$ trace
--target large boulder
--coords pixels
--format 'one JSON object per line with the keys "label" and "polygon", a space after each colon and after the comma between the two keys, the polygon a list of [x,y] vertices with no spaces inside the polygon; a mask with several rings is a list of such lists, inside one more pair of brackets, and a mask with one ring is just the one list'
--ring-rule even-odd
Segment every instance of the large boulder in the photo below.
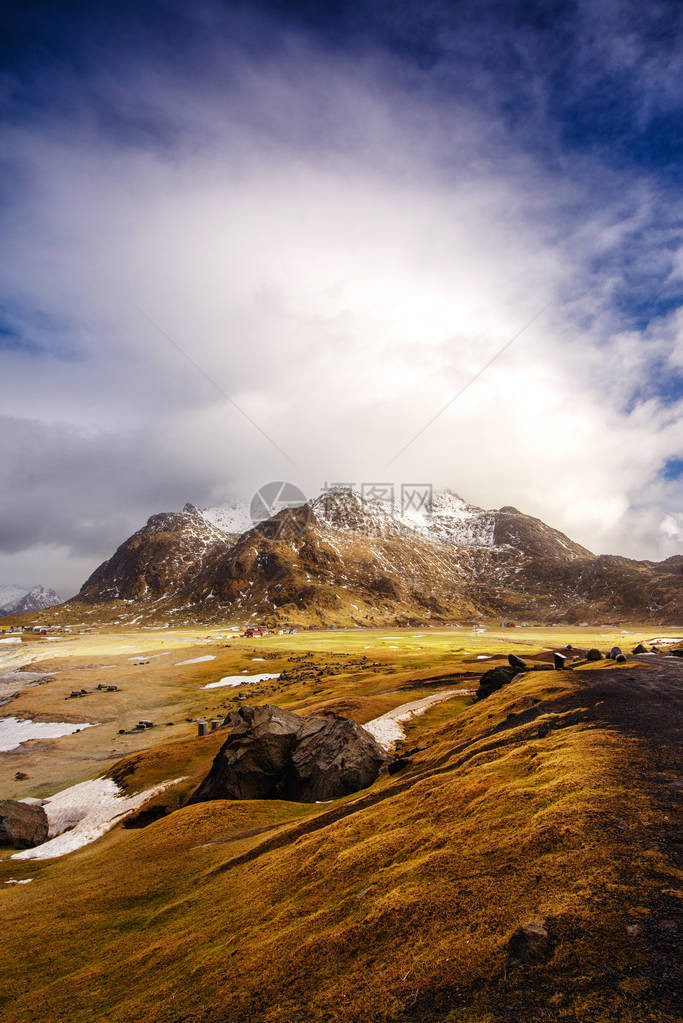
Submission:
{"label": "large boulder", "polygon": [[225,743],[215,758],[210,773],[189,799],[193,803],[216,799],[260,799],[277,798],[303,802],[326,801],[368,787],[391,759],[376,742],[372,735],[353,721],[334,715],[316,715],[306,720],[298,715],[271,705],[243,707],[228,716],[226,723],[234,726]]}
{"label": "large boulder", "polygon": [[293,744],[304,720],[296,714],[272,705],[258,706],[242,706],[226,718],[226,723],[234,726],[227,740],[215,758],[210,773],[190,798],[190,802],[200,802],[215,799],[250,799],[285,798]]}
{"label": "large boulder", "polygon": [[591,648],[586,652],[585,659],[588,661],[598,661],[602,660],[602,653],[596,648]]}
{"label": "large boulder", "polygon": [[372,735],[356,723],[343,717],[326,715],[309,717],[298,734],[292,755],[292,770],[288,786],[289,798],[303,802],[327,801],[366,788],[374,781],[380,770],[390,760]]}
{"label": "large boulder", "polygon": [[501,688],[511,682],[515,675],[519,673],[514,668],[510,667],[498,666],[487,671],[481,676],[479,686],[476,693],[476,699],[482,700]]}
{"label": "large boulder", "polygon": [[8,845],[14,848],[23,849],[37,846],[48,839],[48,822],[46,814],[41,805],[29,804],[13,800],[0,800],[0,845]]}

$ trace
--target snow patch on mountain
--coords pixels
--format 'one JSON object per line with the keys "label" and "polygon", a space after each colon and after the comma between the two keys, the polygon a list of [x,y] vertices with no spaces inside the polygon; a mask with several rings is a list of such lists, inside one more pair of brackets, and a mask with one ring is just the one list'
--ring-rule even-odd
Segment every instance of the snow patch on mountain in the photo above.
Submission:
{"label": "snow patch on mountain", "polygon": [[409,507],[404,510],[401,516],[403,522],[418,532],[438,540],[461,546],[483,546],[490,547],[494,545],[495,513],[470,505],[450,490],[434,491],[429,506],[415,510]]}
{"label": "snow patch on mountain", "polygon": [[37,585],[28,590],[14,585],[0,586],[0,617],[36,611],[43,610],[61,603],[61,597],[52,589]]}
{"label": "snow patch on mountain", "polygon": [[253,528],[254,524],[250,514],[250,507],[247,503],[235,503],[220,505],[200,510],[203,518],[222,532],[233,535],[243,533]]}

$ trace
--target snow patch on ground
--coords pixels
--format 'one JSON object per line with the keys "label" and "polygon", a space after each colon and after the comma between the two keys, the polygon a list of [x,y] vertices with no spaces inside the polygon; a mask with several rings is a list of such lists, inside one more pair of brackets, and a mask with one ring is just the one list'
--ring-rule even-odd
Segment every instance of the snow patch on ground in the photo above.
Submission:
{"label": "snow patch on ground", "polygon": [[10,717],[0,718],[0,752],[6,752],[16,749],[22,744],[33,739],[45,739],[58,738],[91,727],[95,723],[49,722],[38,722],[31,719],[21,719]]}
{"label": "snow patch on ground", "polygon": [[29,883],[34,879],[32,878],[19,879],[21,880],[13,879],[9,879],[5,881],[5,884],[12,885],[24,885]]}
{"label": "snow patch on ground", "polygon": [[112,779],[100,778],[72,786],[44,801],[43,805],[48,821],[49,840],[36,847],[12,855],[11,859],[46,859],[63,856],[94,841],[109,830],[117,821],[138,808],[151,797],[182,780],[178,778],[156,786],[131,796],[124,796],[116,783]]}
{"label": "snow patch on ground", "polygon": [[267,680],[275,679],[279,678],[279,673],[273,674],[265,674],[249,675],[245,677],[244,675],[227,676],[222,678],[216,682],[210,683],[202,687],[204,689],[214,689],[224,687],[235,687],[247,683],[256,683]]}
{"label": "snow patch on ground", "polygon": [[181,662],[177,662],[174,666],[183,666],[198,663],[210,661],[215,659],[215,655],[204,655]]}
{"label": "snow patch on ground", "polygon": [[388,750],[397,742],[405,738],[405,732],[401,724],[425,713],[432,706],[449,699],[454,696],[465,695],[472,695],[473,689],[452,689],[433,694],[425,698],[404,704],[367,723],[362,726],[365,730],[371,733],[380,746]]}

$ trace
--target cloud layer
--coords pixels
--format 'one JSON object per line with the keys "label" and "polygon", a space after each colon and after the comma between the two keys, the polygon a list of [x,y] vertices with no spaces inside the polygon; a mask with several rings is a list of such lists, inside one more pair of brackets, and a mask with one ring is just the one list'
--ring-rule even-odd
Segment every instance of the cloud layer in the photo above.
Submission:
{"label": "cloud layer", "polygon": [[[683,321],[677,302],[683,269],[679,201],[663,160],[617,158],[625,132],[601,143],[571,138],[572,109],[583,111],[583,137],[599,122],[596,97],[627,76],[635,99],[623,111],[630,134],[651,131],[682,104],[670,81],[671,45],[650,46],[646,29],[604,3],[617,27],[596,41],[589,8],[557,23],[552,39],[571,38],[572,89],[557,100],[559,60],[544,68],[543,25],[501,25],[472,17],[461,34],[437,8],[412,49],[405,42],[409,21],[376,26],[374,35],[330,43],[331,26],[285,25],[264,14],[227,21],[217,8],[202,7],[175,59],[147,38],[101,51],[87,38],[80,65],[65,57],[31,69],[13,66],[4,77],[5,140],[3,234],[10,256],[0,273],[4,449],[0,461],[0,577],[76,589],[83,575],[156,510],[247,496],[266,479],[289,477],[314,497],[324,481],[428,480],[486,506],[513,504],[546,520],[593,549],[659,559],[683,547],[683,484],[672,468],[683,452]],[[384,466],[520,329],[546,306],[544,313],[389,467]]]}

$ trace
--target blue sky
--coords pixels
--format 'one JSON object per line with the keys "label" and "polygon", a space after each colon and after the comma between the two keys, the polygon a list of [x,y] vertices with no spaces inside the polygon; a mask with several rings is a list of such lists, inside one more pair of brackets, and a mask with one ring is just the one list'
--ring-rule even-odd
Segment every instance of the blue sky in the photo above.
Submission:
{"label": "blue sky", "polygon": [[[249,494],[264,481],[288,474],[313,497],[325,479],[368,480],[542,307],[548,310],[392,466],[397,480],[423,478],[489,507],[511,503],[543,518],[595,550],[662,558],[683,548],[683,223],[681,193],[683,9],[679,3],[575,2],[571,3],[31,4],[11,9],[1,46],[0,101],[4,141],[0,172],[0,228],[6,255],[0,275],[0,343],[3,434],[13,438],[0,457],[0,581],[52,584],[67,592],[151,513],[191,501],[202,506]],[[278,444],[274,446],[177,352],[165,332]],[[291,454],[299,475],[276,448]]]}

